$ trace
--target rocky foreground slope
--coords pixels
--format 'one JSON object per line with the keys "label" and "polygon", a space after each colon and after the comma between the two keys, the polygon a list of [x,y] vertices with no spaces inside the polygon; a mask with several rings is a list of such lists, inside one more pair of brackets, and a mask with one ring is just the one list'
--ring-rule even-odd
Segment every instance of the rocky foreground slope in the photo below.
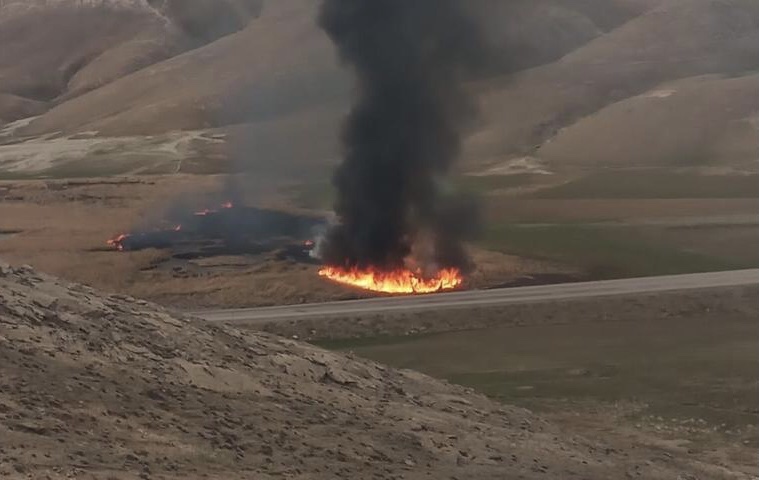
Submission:
{"label": "rocky foreground slope", "polygon": [[632,478],[738,478],[723,468],[711,467],[640,445],[618,445],[586,440],[561,432],[524,410],[501,406],[467,390],[411,372],[401,372],[366,361],[334,354],[303,344],[263,334],[246,333],[178,316],[148,303],[125,297],[103,295],[88,287],[68,284],[25,268],[0,267],[0,478],[87,478],[120,479],[143,478],[324,478],[428,478],[443,479],[532,478],[591,479]]}

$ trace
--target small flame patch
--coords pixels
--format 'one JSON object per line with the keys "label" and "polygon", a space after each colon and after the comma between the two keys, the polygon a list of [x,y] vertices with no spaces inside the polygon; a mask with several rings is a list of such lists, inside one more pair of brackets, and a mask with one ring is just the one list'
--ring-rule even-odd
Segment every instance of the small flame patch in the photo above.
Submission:
{"label": "small flame patch", "polygon": [[124,241],[128,239],[132,235],[128,234],[120,234],[106,241],[107,245],[114,248],[119,251],[124,251],[125,247],[124,246]]}
{"label": "small flame patch", "polygon": [[[195,212],[194,213],[195,216],[207,216],[218,213],[219,209],[206,208]],[[226,202],[220,205],[220,209],[230,209],[234,208],[233,202]]]}

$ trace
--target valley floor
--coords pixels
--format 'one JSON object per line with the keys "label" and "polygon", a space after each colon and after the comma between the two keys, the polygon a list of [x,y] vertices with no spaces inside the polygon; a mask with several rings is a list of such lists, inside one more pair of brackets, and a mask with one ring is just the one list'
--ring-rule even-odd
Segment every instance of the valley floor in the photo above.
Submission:
{"label": "valley floor", "polygon": [[[672,293],[643,298],[585,300],[581,302],[559,302],[551,306],[538,306],[531,319],[519,310],[493,311],[490,326],[472,324],[473,330],[462,319],[457,331],[318,341],[321,345],[402,368],[416,370],[478,390],[502,402],[526,407],[569,430],[608,441],[655,444],[659,451],[652,460],[681,454],[720,466],[739,469],[751,475],[759,474],[755,453],[759,445],[759,393],[756,355],[759,290],[752,288],[692,293]],[[611,317],[604,320],[584,315],[583,309],[606,312]],[[459,316],[468,317],[469,313],[461,310]],[[519,318],[515,325],[509,315]]]}

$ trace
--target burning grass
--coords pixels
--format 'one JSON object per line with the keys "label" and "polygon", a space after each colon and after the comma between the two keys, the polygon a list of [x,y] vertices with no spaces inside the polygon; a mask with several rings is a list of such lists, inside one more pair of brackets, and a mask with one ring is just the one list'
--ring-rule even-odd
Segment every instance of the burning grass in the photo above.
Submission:
{"label": "burning grass", "polygon": [[463,284],[463,274],[457,269],[444,269],[431,276],[405,269],[388,272],[377,270],[348,270],[332,267],[327,267],[319,270],[319,275],[337,283],[380,293],[401,294],[417,294],[432,293],[455,289]]}
{"label": "burning grass", "polygon": [[309,252],[314,247],[310,238],[314,231],[323,221],[319,217],[245,206],[227,201],[216,207],[193,210],[182,209],[148,228],[143,227],[131,232],[119,234],[106,241],[108,247],[121,252],[151,249],[169,249],[176,258],[201,258],[210,256],[254,254],[284,249],[285,256],[293,256],[306,261],[310,260]]}
{"label": "burning grass", "polygon": [[[139,250],[150,248],[162,248],[169,247],[180,239],[181,236],[188,230],[184,223],[179,223],[174,226],[167,228],[160,228],[132,233],[121,233],[107,240],[106,245],[118,251]],[[198,217],[209,217],[217,215],[221,211],[233,209],[235,205],[230,200],[221,204],[219,208],[205,208],[195,211],[189,219],[195,218],[193,227],[196,229],[200,228]]]}
{"label": "burning grass", "polygon": [[[227,181],[225,177],[177,176],[75,181],[5,182],[0,185],[0,238],[0,258],[19,265],[26,263],[73,281],[182,308],[227,308],[340,300],[373,296],[372,291],[350,287],[318,276],[319,267],[290,259],[310,247],[298,236],[292,245],[294,254],[280,255],[283,246],[255,253],[248,243],[233,251],[220,243],[191,241],[171,249],[127,250],[121,254],[102,244],[110,233],[123,232],[135,225],[170,229],[181,223],[187,230],[195,222],[209,225],[232,212],[219,208],[225,199],[220,197],[207,205],[188,206],[176,223],[159,224],[150,213],[189,192],[217,192]],[[489,197],[490,201],[504,202],[486,213],[489,224],[502,226],[488,229],[479,247],[468,246],[476,270],[466,275],[466,286],[486,288],[547,274],[588,277],[587,272],[617,276],[694,270],[693,256],[676,253],[688,249],[719,259],[724,249],[731,259],[743,250],[750,265],[755,265],[756,226],[718,226],[708,229],[680,229],[663,233],[634,226],[613,229],[578,225],[550,225],[527,228],[506,225],[526,219],[551,221],[568,220],[594,220],[617,215],[624,218],[642,216],[648,212],[665,218],[755,212],[755,199],[711,200],[582,200],[505,199]],[[272,189],[243,202],[287,212],[304,214]],[[217,216],[193,216],[204,207],[220,210]],[[731,239],[725,249],[725,238]]]}

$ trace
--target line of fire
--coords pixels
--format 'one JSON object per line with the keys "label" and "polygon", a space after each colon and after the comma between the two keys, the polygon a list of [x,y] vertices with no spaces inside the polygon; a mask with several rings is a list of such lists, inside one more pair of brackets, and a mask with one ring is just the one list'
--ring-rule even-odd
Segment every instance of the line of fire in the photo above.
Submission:
{"label": "line of fire", "polygon": [[[318,239],[315,234],[326,230],[327,222],[320,217],[243,206],[227,201],[213,207],[200,209],[171,220],[164,220],[161,225],[118,234],[107,240],[106,247],[117,252],[132,252],[150,249],[171,249],[177,258],[188,259],[228,255],[242,255],[276,251],[280,258],[311,264],[321,264],[316,251]],[[432,275],[425,275],[421,270],[401,269],[386,272],[379,269],[347,269],[323,265],[318,272],[319,278],[359,289],[388,294],[422,294],[457,289],[463,284],[463,275],[456,269],[443,269]]]}

